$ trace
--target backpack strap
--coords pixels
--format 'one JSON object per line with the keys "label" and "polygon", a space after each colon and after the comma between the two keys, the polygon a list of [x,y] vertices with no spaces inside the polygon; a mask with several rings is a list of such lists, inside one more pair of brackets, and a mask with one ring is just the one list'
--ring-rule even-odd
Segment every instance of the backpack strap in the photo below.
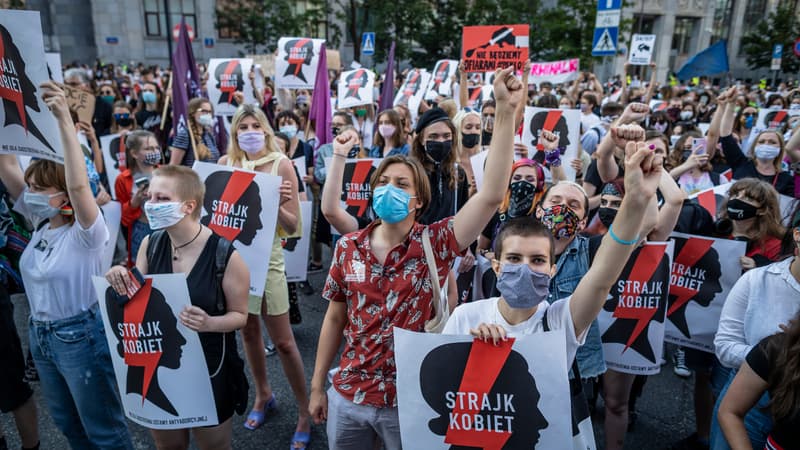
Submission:
{"label": "backpack strap", "polygon": [[714,186],[719,186],[720,184],[721,179],[720,178],[720,174],[712,171],[713,172],[709,172],[709,175],[712,182]]}
{"label": "backpack strap", "polygon": [[219,237],[216,247],[215,256],[215,276],[217,284],[217,311],[221,313],[225,312],[223,284],[223,280],[231,247],[231,242],[223,237]]}

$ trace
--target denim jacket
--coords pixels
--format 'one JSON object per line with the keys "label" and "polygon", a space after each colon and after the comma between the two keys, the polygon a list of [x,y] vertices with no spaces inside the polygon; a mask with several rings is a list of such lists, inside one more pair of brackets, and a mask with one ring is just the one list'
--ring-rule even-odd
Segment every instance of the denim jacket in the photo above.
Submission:
{"label": "denim jacket", "polygon": [[[550,286],[549,303],[572,295],[579,282],[587,274],[589,267],[589,239],[579,235],[569,245],[558,259],[556,269],[556,275],[551,279]],[[590,326],[585,342],[578,350],[576,356],[582,378],[592,378],[600,375],[606,371],[604,357],[598,323],[596,318]]]}

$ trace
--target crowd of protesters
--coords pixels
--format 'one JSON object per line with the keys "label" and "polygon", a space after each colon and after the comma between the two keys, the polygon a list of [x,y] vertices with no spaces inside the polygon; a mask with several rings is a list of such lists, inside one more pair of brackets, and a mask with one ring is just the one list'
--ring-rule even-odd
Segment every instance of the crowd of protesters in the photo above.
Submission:
{"label": "crowd of protesters", "polygon": [[[465,334],[488,340],[542,331],[542,314],[550,327],[567,329],[568,365],[575,359],[592,408],[604,404],[605,449],[620,449],[636,419],[636,404],[647,379],[606,368],[596,317],[632,250],[644,241],[666,241],[673,231],[746,242],[747,254],[739,259],[741,275],[723,306],[713,354],[685,347],[670,354],[676,376],[694,376],[695,432],[673,446],[678,449],[800,448],[800,436],[793,426],[800,416],[800,259],[800,209],[781,215],[779,195],[800,199],[800,89],[784,82],[776,86],[700,78],[689,83],[640,81],[626,72],[604,83],[589,71],[564,84],[532,83],[506,69],[496,73],[491,96],[475,104],[469,94],[484,78],[458,72],[450,95],[439,95],[410,112],[407,103],[379,111],[377,103],[333,111],[330,124],[335,141],[319,145],[320,125],[308,119],[313,91],[277,89],[267,77],[252,106],[236,93],[239,105],[227,133],[207,97],[190,99],[186,127],[174,127],[169,102],[169,71],[158,67],[101,65],[65,68],[63,84],[97,95],[92,124],[79,121],[56,82],[43,85],[43,97],[58,121],[65,164],[36,159],[23,171],[16,155],[0,155],[2,255],[0,259],[0,411],[13,413],[23,449],[39,448],[37,408],[46,408],[72,448],[132,449],[91,279],[104,274],[113,288],[124,294],[132,266],[144,273],[186,273],[193,307],[181,314],[180,322],[199,333],[206,358],[227,372],[211,382],[220,426],[151,432],[158,449],[188,448],[191,435],[199,449],[231,448],[231,416],[247,407],[245,369],[250,371],[255,398],[243,426],[252,431],[264,425],[277,403],[266,373],[262,324],[266,327],[300,412],[290,448],[308,448],[312,425],[326,422],[330,449],[417,448],[400,438],[392,329]],[[203,250],[227,244],[199,221],[204,187],[191,167],[196,160],[282,176],[275,245],[263,263],[269,267],[264,297],[247,297],[248,269],[238,252],[227,246],[225,278],[214,279],[214,254]],[[304,366],[290,325],[301,321],[296,290],[314,294],[309,283],[287,283],[281,241],[298,230],[300,194],[313,201],[309,271],[330,270],[319,301],[328,301],[313,369]],[[542,131],[539,151],[529,152],[516,136],[526,106],[580,110],[580,156],[567,161],[554,133]],[[368,218],[351,216],[340,203],[346,158],[383,158],[370,182],[372,211]],[[458,305],[454,275],[471,269],[479,255],[490,260],[494,274],[484,299]],[[10,294],[25,293],[31,312],[27,355],[15,328]],[[718,215],[710,214],[689,196],[733,180]],[[120,236],[110,236],[99,207],[111,200],[110,191],[123,206]],[[246,358],[220,356],[215,334],[234,347],[238,329]],[[101,250],[107,240],[119,239],[111,271],[101,274]],[[789,110],[780,119],[761,127],[756,118],[762,111]],[[376,281],[346,272],[352,261],[361,264],[362,274],[383,273]],[[100,149],[98,138],[115,132],[120,137],[109,149]],[[31,382],[37,379],[46,404],[35,405]],[[485,168],[472,167],[471,156],[487,151]],[[104,151],[111,152],[120,174],[105,167]],[[289,160],[304,157],[306,172],[298,174]],[[406,70],[394,76],[394,90],[400,87]],[[576,170],[575,179],[565,177],[565,164]],[[322,259],[326,245],[332,252],[330,263]],[[434,261],[426,261],[426,247],[432,247]],[[483,186],[477,187],[477,170],[483,171]]]}

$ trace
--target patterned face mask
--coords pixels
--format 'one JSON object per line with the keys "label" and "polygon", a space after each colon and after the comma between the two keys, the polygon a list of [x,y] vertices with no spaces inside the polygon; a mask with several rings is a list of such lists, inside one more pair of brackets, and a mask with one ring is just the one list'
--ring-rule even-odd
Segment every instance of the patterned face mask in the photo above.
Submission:
{"label": "patterned face mask", "polygon": [[536,186],[524,180],[512,182],[510,188],[510,198],[508,210],[508,215],[513,218],[527,215],[531,210],[536,192]]}
{"label": "patterned face mask", "polygon": [[555,205],[544,209],[540,220],[544,225],[550,229],[555,239],[569,239],[577,233],[580,219],[574,211],[565,205]]}

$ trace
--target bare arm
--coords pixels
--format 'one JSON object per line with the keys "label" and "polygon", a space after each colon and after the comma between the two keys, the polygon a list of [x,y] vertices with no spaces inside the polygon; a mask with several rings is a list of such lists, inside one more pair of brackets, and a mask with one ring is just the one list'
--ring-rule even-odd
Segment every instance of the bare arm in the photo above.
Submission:
{"label": "bare arm", "polygon": [[725,113],[725,111],[729,106],[728,101],[719,102],[716,110],[713,114],[706,136],[706,153],[709,159],[713,158],[717,150],[717,143],[719,142],[720,134],[720,128],[722,117]]}
{"label": "bare arm", "polygon": [[655,241],[666,241],[676,226],[686,194],[666,171],[662,171],[661,179],[659,185],[659,189],[664,199],[664,203],[658,211],[656,227],[648,234],[648,239]]}
{"label": "bare arm", "polygon": [[170,156],[169,165],[180,165],[183,159],[186,152],[185,150],[177,148],[173,146],[170,146]]}
{"label": "bare arm", "polygon": [[768,383],[754,372],[746,361],[740,368],[727,392],[723,398],[718,411],[718,419],[725,437],[732,450],[752,450],[753,448],[744,424],[744,417],[757,403],[759,399],[767,389]]}
{"label": "bare arm", "polygon": [[520,125],[524,119],[524,114],[526,105],[528,86],[528,81],[531,68],[531,63],[527,60],[524,66],[521,80],[524,92],[524,96],[522,101],[517,105],[515,113],[515,131]]}
{"label": "bare arm", "polygon": [[309,408],[312,419],[318,424],[327,419],[328,404],[325,389],[327,374],[338,352],[339,347],[342,341],[342,334],[347,322],[347,307],[345,302],[330,301],[325,315],[320,333],[311,385],[311,391]]}
{"label": "bare arm", "polygon": [[81,227],[88,228],[94,223],[100,213],[90,187],[83,153],[77,140],[74,124],[70,115],[64,92],[55,82],[49,81],[40,85],[44,89],[43,96],[45,102],[55,116],[58,123],[64,154],[65,175],[68,195],[76,218]]}
{"label": "bare arm", "polygon": [[649,105],[649,103],[653,97],[656,88],[657,80],[657,64],[654,62],[650,62],[649,66],[651,70],[651,76],[647,91],[643,100],[644,103]]}
{"label": "bare arm", "polygon": [[341,206],[342,184],[346,158],[347,154],[357,141],[354,131],[350,130],[339,136],[333,142],[334,149],[330,165],[327,169],[326,180],[323,189],[321,203],[321,210],[325,218],[331,226],[341,233],[346,234],[358,230],[358,221]]}
{"label": "bare arm", "polygon": [[[731,105],[724,109],[719,126],[719,136],[722,137],[728,136],[732,134],[735,116],[735,108]],[[725,93],[726,98],[730,97],[732,99],[736,94],[736,89],[737,88],[733,87]]]}
{"label": "bare arm", "polygon": [[459,73],[459,95],[460,105],[462,109],[468,106],[469,100],[468,85],[467,74],[464,70],[463,62],[460,62],[458,67]]}
{"label": "bare arm", "polygon": [[642,142],[628,142],[626,146],[625,175],[625,187],[626,193],[614,222],[603,239],[590,269],[575,290],[570,301],[570,310],[573,320],[576,336],[580,336],[597,316],[605,303],[608,293],[622,271],[636,245],[623,245],[612,238],[611,232],[621,240],[638,242],[639,236],[647,205],[655,195],[662,173],[662,158],[656,155]]}
{"label": "bare arm", "polygon": [[523,101],[526,88],[512,73],[513,66],[497,72],[494,83],[494,90],[497,103],[496,112],[496,119],[493,136],[485,165],[484,182],[482,189],[469,199],[462,209],[456,214],[454,222],[454,232],[460,249],[464,249],[475,241],[501,203],[508,185],[513,161],[514,117],[517,105]]}
{"label": "bare arm", "polygon": [[13,154],[4,154],[0,156],[0,178],[8,191],[12,200],[16,201],[22,194],[27,187],[17,156]]}

